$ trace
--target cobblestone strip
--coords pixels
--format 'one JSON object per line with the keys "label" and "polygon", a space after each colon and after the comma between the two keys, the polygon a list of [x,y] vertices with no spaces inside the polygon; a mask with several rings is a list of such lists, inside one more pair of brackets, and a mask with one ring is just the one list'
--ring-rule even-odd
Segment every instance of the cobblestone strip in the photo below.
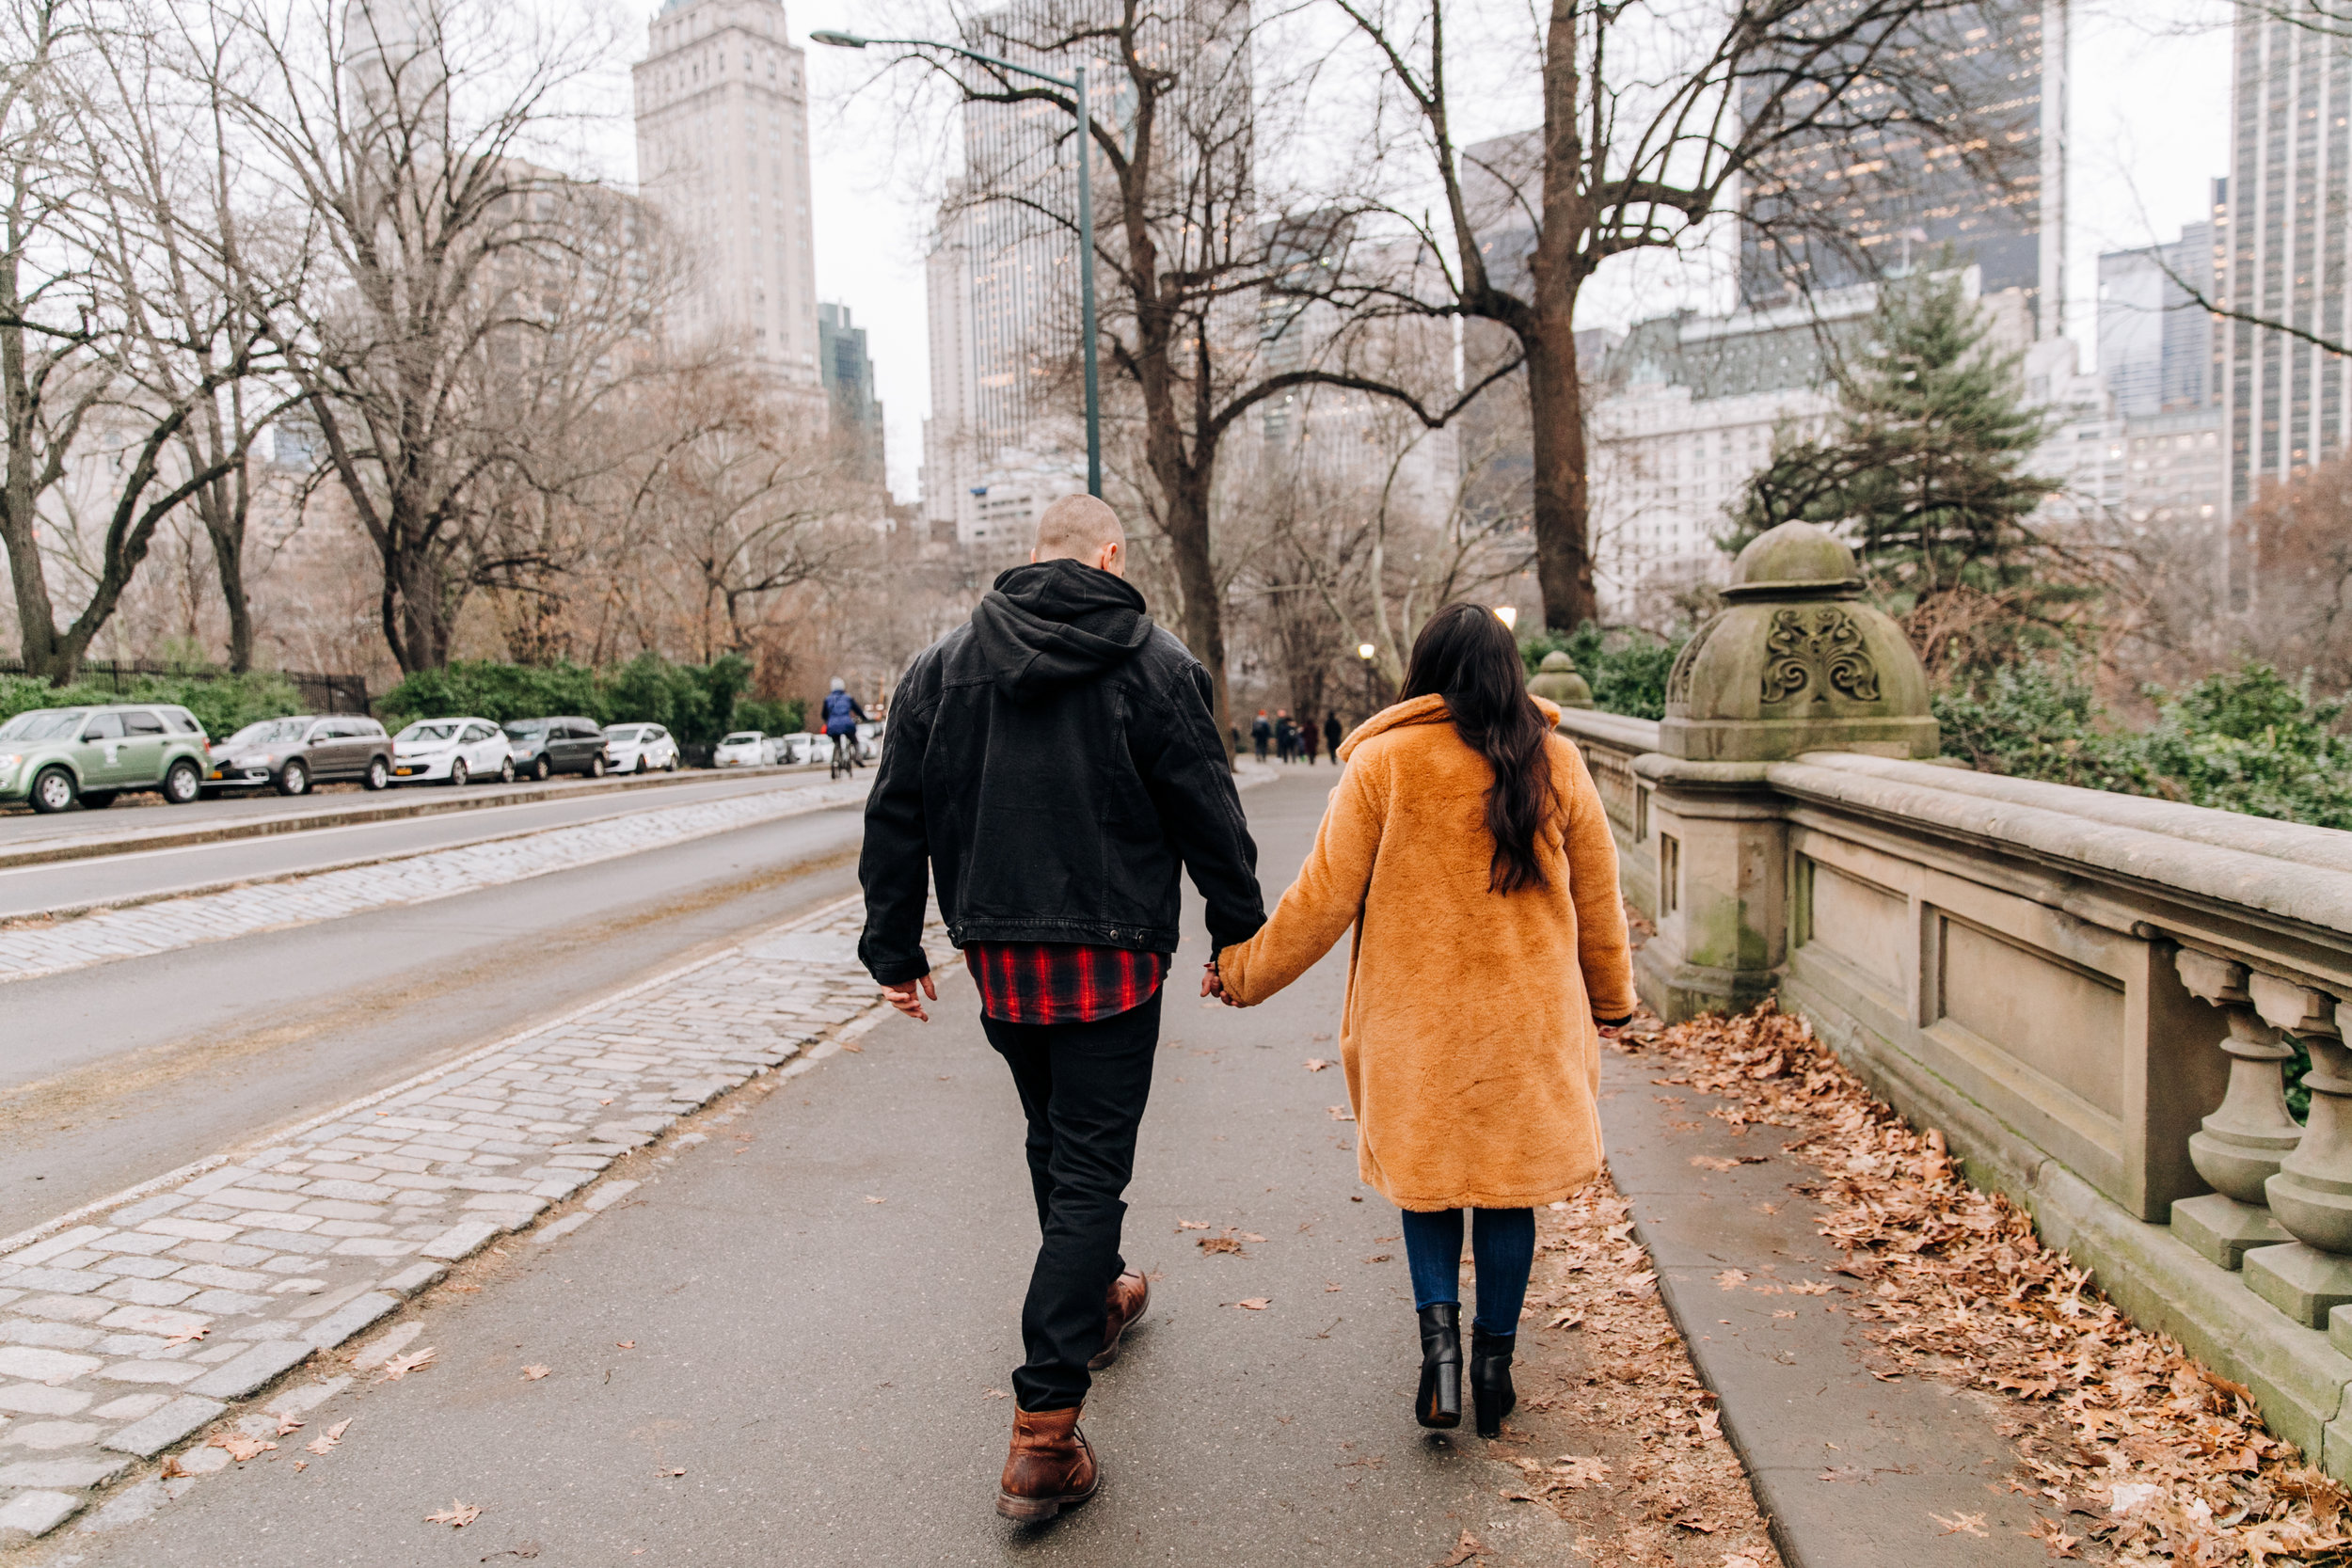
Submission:
{"label": "cobblestone strip", "polygon": [[[82,1510],[93,1491],[230,1416],[233,1405],[309,1357],[364,1331],[469,1255],[589,1184],[607,1164],[742,1081],[862,1027],[877,1011],[872,984],[854,956],[864,909],[854,897],[650,984],[514,1037],[282,1137],[278,1144],[107,1210],[0,1256],[0,1547],[48,1532]],[[190,1447],[172,1470],[123,1490],[87,1523],[127,1522],[230,1462],[225,1448]],[[571,1219],[600,1211],[621,1193],[597,1193]],[[949,950],[934,926],[935,966],[946,967]]]}
{"label": "cobblestone strip", "polygon": [[421,853],[405,859],[103,911],[54,925],[0,931],[0,983],[405,904],[428,901],[637,853],[860,799],[866,784],[857,781],[758,793],[692,805],[648,810],[504,840]]}

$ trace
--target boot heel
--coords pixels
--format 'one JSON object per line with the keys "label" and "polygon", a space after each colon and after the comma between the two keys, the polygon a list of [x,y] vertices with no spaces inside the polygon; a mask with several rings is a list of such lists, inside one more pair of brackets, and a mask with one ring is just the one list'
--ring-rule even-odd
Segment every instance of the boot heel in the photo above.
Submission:
{"label": "boot heel", "polygon": [[1517,1399],[1510,1372],[1517,1337],[1492,1337],[1473,1325],[1470,1373],[1477,1432],[1481,1437],[1493,1438],[1501,1434],[1504,1418],[1516,1408]]}
{"label": "boot heel", "polygon": [[1462,1411],[1462,1363],[1458,1322],[1458,1303],[1437,1303],[1419,1310],[1423,1359],[1415,1412],[1418,1423],[1426,1429],[1446,1430],[1459,1427]]}

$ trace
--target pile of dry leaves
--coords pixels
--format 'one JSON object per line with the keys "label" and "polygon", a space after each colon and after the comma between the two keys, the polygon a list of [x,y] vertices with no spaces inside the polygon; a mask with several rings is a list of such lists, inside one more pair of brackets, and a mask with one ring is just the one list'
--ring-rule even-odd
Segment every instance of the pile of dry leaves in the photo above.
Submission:
{"label": "pile of dry leaves", "polygon": [[1522,1402],[1491,1451],[1520,1473],[1501,1490],[1503,1497],[1549,1508],[1578,1530],[1578,1544],[1589,1560],[1655,1568],[1780,1568],[1740,1462],[1723,1435],[1713,1395],[1702,1387],[1659,1294],[1648,1255],[1632,1238],[1629,1205],[1603,1177],[1565,1205],[1539,1212],[1538,1251],[1516,1378]]}
{"label": "pile of dry leaves", "polygon": [[1647,1061],[1671,1058],[1679,1083],[1729,1101],[1717,1116],[1788,1130],[1784,1148],[1821,1171],[1822,1232],[1849,1254],[1841,1272],[1872,1287],[1849,1311],[1867,1323],[1886,1367],[1934,1375],[2008,1397],[2017,1415],[2005,1426],[2024,1462],[2016,1486],[2037,1490],[2051,1505],[2039,1533],[2053,1557],[2189,1564],[2352,1565],[2346,1491],[2307,1465],[2296,1448],[2268,1435],[2246,1388],[2201,1366],[2169,1338],[2135,1326],[2064,1256],[2042,1245],[2028,1217],[2003,1197],[1970,1187],[1948,1156],[1940,1132],[1916,1132],[1847,1070],[1801,1021],[1767,1005],[1749,1014],[1630,1035],[1619,1045]]}

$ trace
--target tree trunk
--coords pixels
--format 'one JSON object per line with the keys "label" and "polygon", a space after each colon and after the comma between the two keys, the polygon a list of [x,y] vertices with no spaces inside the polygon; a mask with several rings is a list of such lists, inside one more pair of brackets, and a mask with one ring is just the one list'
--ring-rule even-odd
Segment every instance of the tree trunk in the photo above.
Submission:
{"label": "tree trunk", "polygon": [[1548,629],[1565,633],[1599,616],[1591,559],[1587,445],[1581,380],[1573,331],[1566,325],[1574,311],[1572,293],[1566,309],[1541,317],[1534,330],[1524,335],[1533,446],[1533,524],[1537,575]]}
{"label": "tree trunk", "polygon": [[[53,604],[46,584],[37,539],[37,513],[40,486],[35,470],[39,461],[31,436],[36,416],[33,394],[27,383],[25,329],[18,325],[0,325],[0,388],[4,388],[6,451],[5,497],[0,497],[0,545],[7,550],[20,632],[20,648],[26,673],[62,684],[69,673],[58,667]],[[18,261],[12,257],[0,261],[0,300],[15,305]]]}
{"label": "tree trunk", "polygon": [[243,489],[234,475],[208,485],[196,499],[197,508],[207,530],[229,622],[229,669],[242,674],[251,669],[253,628],[250,604],[243,574],[242,552],[246,509]]}
{"label": "tree trunk", "polygon": [[1221,745],[1231,748],[1232,714],[1222,621],[1222,606],[1211,548],[1207,475],[1187,466],[1172,473],[1157,474],[1166,506],[1165,529],[1184,601],[1182,637],[1187,647],[1211,673],[1214,691],[1214,719]]}

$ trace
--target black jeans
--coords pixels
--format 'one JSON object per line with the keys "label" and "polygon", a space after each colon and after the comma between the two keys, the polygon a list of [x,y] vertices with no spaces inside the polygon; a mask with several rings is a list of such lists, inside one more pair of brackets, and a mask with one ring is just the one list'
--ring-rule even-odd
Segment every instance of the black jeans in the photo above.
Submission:
{"label": "black jeans", "polygon": [[1081,1405],[1091,1385],[1086,1363],[1103,1348],[1107,1289],[1124,1266],[1119,1244],[1138,1127],[1149,1097],[1164,991],[1127,1012],[1089,1022],[1039,1025],[982,1020],[987,1037],[1010,1067],[1027,1120],[1026,1151],[1041,1236],[1022,1318],[1025,1362],[1012,1376],[1018,1406],[1033,1413]]}

